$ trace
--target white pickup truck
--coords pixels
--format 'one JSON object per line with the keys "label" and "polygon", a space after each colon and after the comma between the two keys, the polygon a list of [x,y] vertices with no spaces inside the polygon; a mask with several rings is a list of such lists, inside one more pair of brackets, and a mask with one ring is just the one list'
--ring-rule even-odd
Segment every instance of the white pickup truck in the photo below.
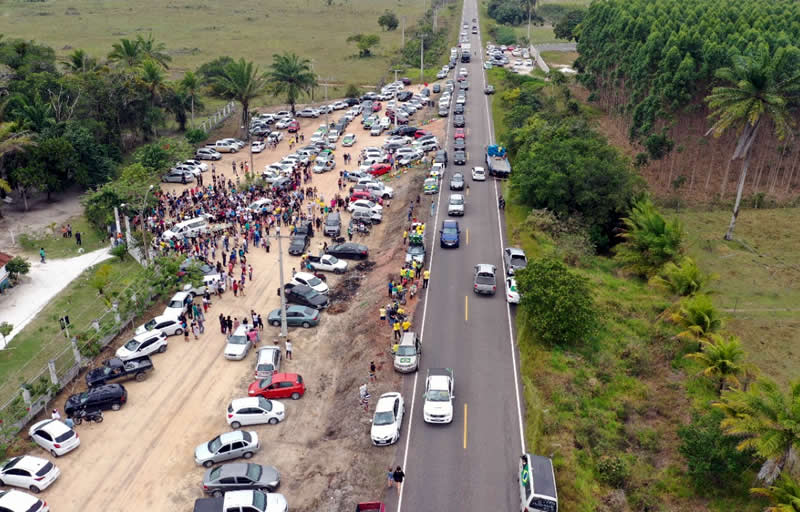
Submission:
{"label": "white pickup truck", "polygon": [[451,423],[453,419],[454,383],[454,373],[452,369],[446,368],[440,368],[438,369],[429,369],[426,378],[423,411],[423,417],[425,422],[430,423]]}
{"label": "white pickup truck", "polygon": [[313,270],[332,272],[337,274],[341,274],[347,271],[348,262],[337,259],[335,256],[324,254],[320,256],[307,255],[306,264],[311,266]]}

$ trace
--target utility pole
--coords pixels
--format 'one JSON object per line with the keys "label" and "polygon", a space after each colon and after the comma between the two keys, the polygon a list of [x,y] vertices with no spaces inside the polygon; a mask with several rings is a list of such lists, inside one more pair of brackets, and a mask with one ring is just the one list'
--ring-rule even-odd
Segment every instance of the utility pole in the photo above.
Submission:
{"label": "utility pole", "polygon": [[[155,186],[151,184],[146,192],[144,196],[140,217],[140,221],[142,224],[143,247],[146,265],[147,263],[149,266],[149,248],[147,242],[147,235],[148,227],[145,220],[144,213],[146,207],[147,195]],[[252,151],[251,153],[251,159],[252,157]]]}
{"label": "utility pole", "polygon": [[402,18],[402,32],[401,47],[404,47],[405,45],[405,34],[406,18],[404,15]]}
{"label": "utility pole", "polygon": [[328,85],[332,78],[328,78],[324,84],[325,92],[325,113],[326,129],[326,133],[329,128],[330,124],[329,123],[329,117],[328,111],[329,113],[329,107],[327,103],[328,101]]}
{"label": "utility pole", "polygon": [[424,83],[424,38],[425,38],[424,34],[420,33],[420,83]]}
{"label": "utility pole", "polygon": [[283,256],[281,239],[283,238],[280,233],[280,228],[276,228],[276,235],[270,235],[269,238],[274,238],[278,240],[279,274],[279,292],[281,300],[281,304],[280,309],[281,313],[281,326],[280,337],[284,339],[288,337],[286,314],[286,301],[284,289],[284,283]]}
{"label": "utility pole", "polygon": [[[397,98],[397,89],[395,86],[394,91],[395,112],[394,119],[394,128],[397,129],[398,122],[397,121],[398,114],[397,109],[398,111]],[[400,70],[396,69],[394,70],[395,76],[395,84],[397,81],[397,75]]]}

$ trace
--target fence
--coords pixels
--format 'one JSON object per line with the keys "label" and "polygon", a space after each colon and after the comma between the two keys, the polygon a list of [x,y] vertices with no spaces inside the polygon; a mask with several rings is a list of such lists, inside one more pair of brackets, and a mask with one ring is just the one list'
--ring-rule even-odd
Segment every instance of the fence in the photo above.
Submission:
{"label": "fence", "polygon": [[209,117],[199,125],[202,130],[207,133],[217,128],[236,111],[236,106],[235,102],[229,102],[229,103]]}

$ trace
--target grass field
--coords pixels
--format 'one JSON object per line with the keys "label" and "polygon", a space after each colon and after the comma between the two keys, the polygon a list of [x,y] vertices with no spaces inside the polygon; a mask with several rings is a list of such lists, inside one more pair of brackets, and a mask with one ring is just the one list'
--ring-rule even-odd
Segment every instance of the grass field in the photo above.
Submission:
{"label": "grass field", "polygon": [[560,65],[564,65],[571,66],[578,57],[578,53],[575,52],[544,51],[540,53],[542,57],[549,66]]}
{"label": "grass field", "polygon": [[[258,64],[262,70],[270,64],[274,53],[291,51],[313,60],[314,67],[321,78],[343,83],[372,84],[389,73],[389,55],[401,46],[402,16],[410,28],[422,14],[426,0],[359,0],[337,1],[329,7],[324,0],[301,0],[290,4],[277,0],[247,0],[214,2],[179,0],[141,0],[133,4],[120,0],[74,0],[64,3],[49,0],[42,2],[4,2],[0,8],[0,32],[7,38],[25,38],[51,45],[61,57],[80,47],[96,57],[104,58],[119,39],[152,33],[155,39],[164,42],[173,60],[171,68],[176,75],[219,56],[243,57]],[[346,43],[346,37],[356,33],[376,33],[382,40],[374,58],[358,60],[353,57],[357,52],[355,45]],[[401,27],[392,32],[383,32],[376,21],[385,9],[393,10],[401,19]]]}
{"label": "grass field", "polygon": [[48,258],[66,258],[78,256],[78,247],[74,234],[80,231],[82,243],[81,247],[87,252],[93,251],[107,244],[105,234],[97,231],[88,221],[83,215],[66,220],[65,224],[71,224],[74,238],[64,238],[61,234],[61,224],[54,225],[54,231],[48,228],[38,233],[29,233],[20,236],[20,244],[27,254],[37,256],[40,248],[44,248]]}

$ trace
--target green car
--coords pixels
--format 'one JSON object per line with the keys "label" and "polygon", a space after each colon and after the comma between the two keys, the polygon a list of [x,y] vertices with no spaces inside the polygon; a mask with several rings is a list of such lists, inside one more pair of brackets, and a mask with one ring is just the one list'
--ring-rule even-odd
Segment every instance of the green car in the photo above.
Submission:
{"label": "green car", "polygon": [[378,120],[376,116],[370,116],[365,120],[363,125],[365,129],[370,129],[374,123],[378,122]]}
{"label": "green car", "polygon": [[356,141],[356,137],[355,134],[351,133],[346,133],[342,141],[342,145],[345,147],[350,147],[354,145]]}
{"label": "green car", "polygon": [[[287,305],[286,314],[287,326],[291,327],[296,326],[301,326],[305,328],[309,328],[318,325],[321,316],[319,311],[302,305]],[[280,309],[275,309],[268,314],[268,323],[273,326],[280,326],[281,322]]]}
{"label": "green car", "polygon": [[436,178],[427,178],[424,182],[423,190],[424,194],[434,194],[438,193],[439,189],[439,180]]}

